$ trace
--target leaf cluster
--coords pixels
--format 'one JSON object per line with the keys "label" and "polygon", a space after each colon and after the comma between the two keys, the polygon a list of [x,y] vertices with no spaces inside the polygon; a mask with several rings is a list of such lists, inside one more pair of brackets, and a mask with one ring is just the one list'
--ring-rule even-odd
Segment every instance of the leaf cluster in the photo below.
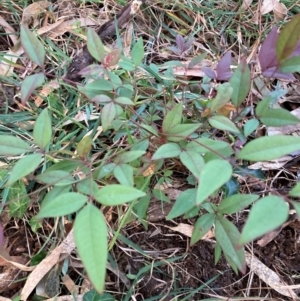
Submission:
{"label": "leaf cluster", "polygon": [[[104,288],[108,250],[113,247],[123,226],[133,219],[137,219],[147,227],[147,210],[151,197],[157,194],[151,185],[151,179],[157,179],[158,183],[168,181],[179,165],[184,167],[187,179],[193,186],[180,194],[167,217],[170,221],[179,216],[196,218],[191,244],[195,244],[214,226],[216,239],[215,256],[217,263],[222,252],[234,270],[245,272],[246,265],[244,247],[248,243],[283,224],[288,218],[290,205],[294,207],[300,216],[300,205],[291,199],[300,196],[300,184],[296,185],[286,197],[274,195],[263,196],[241,193],[237,189],[229,193],[223,193],[218,204],[210,200],[222,192],[228,183],[252,161],[265,161],[279,158],[300,149],[300,138],[286,135],[256,137],[255,132],[260,125],[276,127],[299,124],[299,119],[286,110],[274,107],[280,95],[279,91],[271,93],[258,102],[255,108],[247,105],[247,99],[253,80],[246,58],[241,58],[235,69],[231,71],[231,53],[227,52],[219,62],[216,69],[202,68],[207,76],[198,84],[196,93],[188,78],[178,78],[173,71],[174,66],[189,68],[200,65],[205,55],[198,56],[186,67],[179,61],[167,62],[162,65],[146,64],[143,41],[139,39],[133,45],[130,58],[124,56],[121,49],[106,50],[101,40],[93,29],[89,29],[87,35],[89,52],[99,64],[90,65],[79,73],[88,80],[86,84],[76,87],[86,102],[85,107],[87,112],[100,110],[100,116],[89,130],[83,133],[70,150],[56,149],[57,139],[53,121],[54,111],[49,107],[40,111],[33,127],[31,142],[8,134],[0,136],[0,156],[19,156],[10,170],[1,175],[3,189],[16,188],[24,177],[30,175],[46,192],[40,202],[40,211],[30,222],[35,231],[39,220],[67,216],[75,217],[74,226],[75,239],[79,254],[96,290],[100,293]],[[299,72],[299,29],[300,15],[296,15],[279,34],[277,28],[273,28],[263,43],[259,53],[259,60],[262,77],[294,80],[293,72]],[[27,76],[22,83],[21,97],[24,104],[28,101],[33,91],[42,86],[46,79],[44,74],[45,52],[42,42],[27,28],[21,25],[21,42],[29,58],[42,70],[38,73]],[[108,228],[102,209],[107,205],[128,208],[115,232]],[[250,212],[241,234],[229,217],[232,213],[238,213],[251,206]],[[171,50],[183,57],[192,44],[192,39],[185,40],[178,34],[175,45]],[[10,207],[11,215],[18,216],[25,214],[27,198],[20,203]],[[255,113],[251,118],[243,119],[252,109]],[[217,138],[214,132],[222,133],[223,140]],[[160,196],[161,200],[168,200],[161,191]],[[101,126],[100,132],[96,134],[97,126]]]}

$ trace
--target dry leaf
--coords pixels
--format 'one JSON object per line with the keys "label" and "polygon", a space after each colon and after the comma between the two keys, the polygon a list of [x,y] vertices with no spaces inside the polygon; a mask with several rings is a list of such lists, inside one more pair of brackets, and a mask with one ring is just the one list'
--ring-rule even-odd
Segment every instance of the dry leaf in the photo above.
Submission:
{"label": "dry leaf", "polygon": [[43,100],[42,96],[43,97],[46,97],[55,89],[59,88],[59,84],[57,80],[52,80],[54,81],[51,81],[45,85],[43,87],[39,93],[39,94],[34,100],[35,105],[38,107],[42,104]]}
{"label": "dry leaf", "polygon": [[288,155],[289,156],[285,156],[276,160],[269,161],[263,162],[257,162],[247,167],[250,169],[256,170],[257,169],[266,170],[270,170],[279,169],[285,165],[287,163],[293,159],[293,157]]}
{"label": "dry leaf", "polygon": [[201,67],[209,67],[214,70],[215,70],[217,63],[212,63],[211,61],[207,60],[202,60],[201,62],[192,68],[188,68],[189,61],[182,64],[185,66],[181,66],[175,67],[173,69],[174,74],[178,76],[185,76],[200,77],[204,77],[205,75],[205,74],[201,69]]}
{"label": "dry leaf", "polygon": [[26,300],[34,289],[42,279],[60,260],[60,256],[63,254],[69,255],[73,250],[75,248],[75,244],[73,234],[73,229],[60,245],[53,250],[50,255],[40,262],[28,277],[26,282],[22,290],[21,295],[21,300]]}
{"label": "dry leaf", "polygon": [[0,15],[0,26],[2,26],[5,32],[6,33],[10,36],[9,37],[13,43],[15,46],[17,42],[17,36],[15,34],[15,30],[8,24],[4,18]]}
{"label": "dry leaf", "polygon": [[274,7],[273,11],[274,11],[275,22],[278,22],[284,19],[286,16],[288,12],[287,8],[286,7],[283,3],[280,3],[276,1]]}
{"label": "dry leaf", "polygon": [[62,277],[62,281],[65,286],[71,294],[75,294],[76,296],[78,293],[78,287],[73,281],[68,274],[67,274]]}
{"label": "dry leaf", "polygon": [[22,20],[22,24],[27,25],[28,25],[35,21],[40,14],[47,8],[48,8],[51,3],[47,1],[38,1],[31,4],[23,10]]}
{"label": "dry leaf", "polygon": [[248,10],[253,1],[254,0],[243,0],[242,7],[241,5],[241,10]]}
{"label": "dry leaf", "polygon": [[0,296],[0,301],[13,301],[11,299],[3,297]]}
{"label": "dry leaf", "polygon": [[39,35],[40,35],[50,32],[49,36],[50,35],[55,31],[53,30],[60,26],[60,24],[64,23],[63,22],[63,18],[62,20],[60,20],[52,24],[50,24],[46,26],[44,26],[38,29],[38,31],[37,31]]}
{"label": "dry leaf", "polygon": [[180,233],[186,235],[184,236],[191,237],[192,235],[192,231],[193,233],[194,226],[188,224],[180,223],[179,222],[178,226],[174,227],[167,227],[172,230]]}
{"label": "dry leaf", "polygon": [[297,295],[295,293],[286,283],[282,281],[276,273],[265,265],[258,259],[254,256],[247,252],[245,252],[245,254],[246,262],[251,271],[253,272],[263,281],[279,293],[285,296],[292,298],[298,299]]}
{"label": "dry leaf", "polygon": [[260,239],[257,242],[257,244],[261,247],[265,247],[269,242],[273,241],[275,237],[277,237],[280,232],[281,232],[282,228],[281,228],[277,230],[274,230],[270,232],[265,235]]}
{"label": "dry leaf", "polygon": [[[99,115],[94,114],[90,114],[88,119],[88,115],[85,112],[81,111],[79,111],[75,116],[73,119],[78,122],[85,121],[87,125],[88,124],[87,120],[94,120],[99,118]],[[68,121],[64,122],[63,126],[70,124],[74,123],[73,122],[72,119],[70,120],[66,120]],[[102,132],[102,128],[101,126],[101,130]]]}
{"label": "dry leaf", "polygon": [[262,15],[264,15],[272,11],[274,12],[275,20],[275,21],[279,21],[283,19],[287,14],[287,9],[285,5],[277,0],[264,0],[260,11]]}
{"label": "dry leaf", "polygon": [[66,33],[67,32],[72,31],[73,33],[73,30],[83,26],[86,26],[97,25],[97,22],[88,18],[76,18],[78,19],[74,19],[66,21],[65,21],[59,24],[55,27],[55,31],[53,31],[48,35],[50,39],[54,39]]}
{"label": "dry leaf", "polygon": [[[174,227],[170,227],[166,226],[168,228],[174,231],[176,231],[187,236],[188,237],[192,237],[192,233],[194,229],[194,226],[187,224],[179,223],[178,226]],[[209,230],[201,239],[201,240],[205,240],[213,238],[215,235],[213,230]]]}

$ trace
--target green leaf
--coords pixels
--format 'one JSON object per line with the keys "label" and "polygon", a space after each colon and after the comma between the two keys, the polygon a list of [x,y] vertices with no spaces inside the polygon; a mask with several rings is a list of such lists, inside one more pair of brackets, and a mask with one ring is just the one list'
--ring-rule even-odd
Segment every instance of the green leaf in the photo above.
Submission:
{"label": "green leaf", "polygon": [[101,179],[111,174],[116,166],[116,164],[114,163],[109,163],[103,166],[99,169],[96,171],[95,175],[97,179]]}
{"label": "green leaf", "polygon": [[6,184],[6,186],[10,186],[11,185],[18,180],[21,179],[32,172],[38,167],[40,163],[42,158],[42,154],[30,154],[32,155],[27,155],[17,161],[12,170],[9,178]]}
{"label": "green leaf", "polygon": [[127,164],[119,164],[121,165],[117,165],[114,170],[113,173],[118,182],[123,185],[133,187],[134,183],[133,178],[133,167]]}
{"label": "green leaf", "polygon": [[198,178],[205,164],[204,160],[201,154],[197,152],[188,150],[186,151],[182,151],[180,154],[180,159],[183,164],[189,169],[196,178]]}
{"label": "green leaf", "polygon": [[261,137],[247,143],[245,147],[238,153],[237,158],[246,160],[255,161],[266,161],[270,160],[277,159],[283,156],[298,150],[300,150],[300,138],[292,136],[277,135],[275,136],[265,137]]}
{"label": "green leaf", "polygon": [[277,109],[269,109],[263,114],[259,116],[260,121],[265,125],[268,126],[278,127],[282,126],[291,125],[295,125],[300,123],[300,120],[295,116],[288,111],[284,109],[279,108]]}
{"label": "green leaf", "polygon": [[104,94],[103,93],[103,91],[112,91],[114,88],[112,84],[109,80],[101,79],[99,79],[87,84],[84,86],[84,90],[90,93]]}
{"label": "green leaf", "polygon": [[93,97],[91,101],[96,103],[99,104],[104,104],[112,101],[112,98],[104,94],[98,94],[100,95],[95,95],[97,96]]}
{"label": "green leaf", "polygon": [[240,63],[230,79],[230,83],[233,88],[233,92],[231,96],[231,99],[234,106],[238,108],[243,102],[246,98],[250,90],[251,80],[251,76],[249,67],[245,58],[242,58]]}
{"label": "green leaf", "polygon": [[267,196],[257,201],[252,207],[245,225],[244,225],[241,236],[239,242],[240,246],[244,245],[265,234],[275,229],[283,224],[287,219],[289,215],[289,208],[283,199],[277,196]]}
{"label": "green leaf", "polygon": [[187,189],[182,192],[178,197],[175,202],[170,212],[169,213],[166,218],[167,220],[171,220],[187,212],[194,207],[195,207],[196,199],[196,191],[198,191],[194,188],[190,188],[192,189]]}
{"label": "green leaf", "polygon": [[144,52],[143,39],[141,38],[140,37],[133,47],[131,55],[132,62],[133,62],[135,66],[139,66],[141,63],[144,57]]}
{"label": "green leaf", "polygon": [[98,190],[95,196],[95,199],[99,202],[104,205],[110,206],[114,206],[123,204],[127,203],[144,196],[146,195],[145,193],[135,188],[127,186],[115,184],[111,184],[111,185],[106,186]]}
{"label": "green leaf", "polygon": [[296,56],[289,58],[283,61],[280,65],[280,69],[279,69],[281,72],[288,73],[300,72],[300,56]]}
{"label": "green leaf", "polygon": [[214,256],[215,254],[215,265],[217,265],[217,263],[218,263],[221,256],[222,252],[221,246],[216,242]]}
{"label": "green leaf", "polygon": [[135,204],[134,208],[134,212],[135,212],[137,216],[139,221],[142,221],[142,219],[146,219],[147,212],[150,202],[151,198],[151,194],[149,193],[144,197],[140,198],[138,202]]}
{"label": "green leaf", "polygon": [[27,76],[26,77],[23,81],[21,87],[21,98],[22,104],[25,104],[28,100],[29,98],[32,94],[35,89],[43,85],[45,78],[43,74],[39,73],[37,74],[35,74]]}
{"label": "green leaf", "polygon": [[88,196],[94,196],[98,190],[98,185],[95,181],[90,178],[86,178],[76,184],[76,187],[78,192]]}
{"label": "green leaf", "polygon": [[91,150],[92,148],[93,141],[90,135],[88,135],[84,137],[83,138],[78,144],[76,148],[78,156],[81,158],[85,158]]}
{"label": "green leaf", "polygon": [[214,116],[208,119],[210,125],[215,128],[223,131],[227,131],[240,134],[240,131],[232,121],[228,118],[224,116]]}
{"label": "green leaf", "polygon": [[51,118],[47,109],[44,109],[39,115],[35,123],[33,133],[34,141],[40,148],[45,149],[48,144],[50,143],[52,136],[52,125]]}
{"label": "green leaf", "polygon": [[244,133],[245,137],[247,137],[258,128],[259,124],[259,121],[256,119],[250,119],[249,121],[248,119],[244,126]]}
{"label": "green leaf", "polygon": [[300,183],[297,183],[292,189],[289,193],[290,196],[295,197],[300,197]]}
{"label": "green leaf", "polygon": [[284,27],[279,34],[276,46],[276,49],[277,59],[279,63],[280,64],[292,54],[296,47],[299,41],[300,37],[300,33],[299,29],[300,25],[300,14],[299,14],[295,16],[284,26]]}
{"label": "green leaf", "polygon": [[117,164],[120,163],[128,163],[133,161],[140,157],[146,153],[145,151],[141,151],[137,150],[135,151],[127,151],[121,154],[116,158],[114,162]]}
{"label": "green leaf", "polygon": [[117,112],[115,104],[112,102],[110,102],[103,107],[101,113],[101,121],[103,129],[103,131],[105,131],[110,127],[112,122],[116,116]]}
{"label": "green leaf", "polygon": [[212,112],[221,109],[225,104],[229,102],[233,91],[233,89],[229,83],[223,83],[217,87],[217,96],[212,100],[210,109],[211,109]]}
{"label": "green leaf", "polygon": [[159,147],[153,155],[152,158],[152,160],[157,160],[165,158],[170,158],[179,156],[181,152],[181,150],[180,146],[174,143],[167,143]]}
{"label": "green leaf", "polygon": [[162,132],[164,133],[168,133],[170,129],[174,128],[177,125],[179,125],[182,119],[183,105],[182,103],[177,103],[179,104],[175,105],[173,109],[168,112],[164,118],[162,126]]}
{"label": "green leaf", "polygon": [[215,140],[207,138],[198,138],[188,143],[186,147],[186,150],[193,151],[201,153],[207,153],[213,151],[217,152],[221,152],[223,150],[227,150],[228,153],[233,154],[233,151],[229,143],[219,140]]}
{"label": "green leaf", "polygon": [[267,97],[265,98],[259,102],[256,108],[256,114],[259,118],[259,116],[263,116],[269,109],[270,104],[272,100],[271,97]]}
{"label": "green leaf", "polygon": [[113,101],[121,105],[134,105],[133,101],[130,98],[122,96],[120,97],[118,97]]}
{"label": "green leaf", "polygon": [[210,230],[213,225],[215,221],[215,214],[209,213],[205,213],[207,214],[203,214],[195,223],[192,235],[190,244],[193,245],[197,242]]}
{"label": "green leaf", "polygon": [[84,166],[84,165],[82,162],[78,161],[74,161],[71,159],[66,159],[54,164],[47,168],[47,171],[54,170],[62,170],[67,172],[71,172],[78,168],[81,170]]}
{"label": "green leaf", "polygon": [[91,290],[87,292],[83,295],[83,301],[116,301],[114,297],[109,293],[103,292],[105,293],[100,294],[98,293],[94,290]]}
{"label": "green leaf", "polygon": [[112,83],[114,87],[115,91],[118,88],[123,86],[123,83],[120,77],[116,73],[109,71],[107,71],[107,76]]}
{"label": "green leaf", "polygon": [[36,177],[37,180],[41,182],[49,185],[64,186],[71,184],[77,181],[67,172],[60,170],[54,170],[48,171],[46,170],[45,172],[37,176]]}
{"label": "green leaf", "polygon": [[105,52],[103,44],[99,36],[94,29],[90,28],[88,28],[87,35],[87,47],[89,52],[96,60],[100,62],[104,59],[105,56]]}
{"label": "green leaf", "polygon": [[126,71],[134,71],[136,67],[135,66],[132,62],[123,60],[124,61],[120,61],[118,64],[120,67]]}
{"label": "green leaf", "polygon": [[236,194],[231,196],[224,199],[221,203],[218,208],[218,212],[224,214],[231,214],[236,213],[240,211],[248,206],[254,202],[259,198],[259,196],[251,194]]}
{"label": "green leaf", "polygon": [[90,280],[97,291],[102,292],[104,288],[105,282],[108,243],[107,242],[107,228],[104,216],[99,209],[92,204],[90,203],[79,212],[76,218],[74,228],[74,237],[78,252],[81,259],[88,274]]}
{"label": "green leaf", "polygon": [[21,43],[28,57],[36,64],[43,69],[44,67],[45,54],[45,50],[43,45],[39,40],[27,27],[22,24],[21,25]]}
{"label": "green leaf", "polygon": [[65,193],[67,193],[71,190],[72,186],[73,185],[70,185],[66,186],[56,186],[52,188],[49,192],[47,192],[42,202],[42,205],[45,206],[49,203],[51,203],[53,199],[54,199],[59,196]]}
{"label": "green leaf", "polygon": [[10,156],[19,155],[27,152],[31,152],[33,151],[31,147],[25,142],[19,138],[8,135],[0,135],[0,155],[3,156]]}
{"label": "green leaf", "polygon": [[[225,183],[223,190],[224,190],[224,194],[227,198],[228,197],[234,194],[238,193],[239,189],[240,191],[240,186],[238,181],[236,177],[231,177],[229,181]],[[234,174],[234,171],[233,172]]]}
{"label": "green leaf", "polygon": [[197,190],[197,194],[196,203],[199,204],[201,203],[227,182],[231,178],[232,172],[232,167],[227,161],[223,160],[213,160],[207,163],[206,163],[200,174],[199,181],[199,185]]}
{"label": "green leaf", "polygon": [[49,201],[46,203],[42,203],[41,209],[37,216],[35,217],[39,218],[54,217],[58,217],[70,214],[75,212],[79,210],[88,201],[88,197],[84,195],[78,193],[72,192],[67,192],[69,193],[64,193],[59,195],[52,200],[53,201]]}
{"label": "green leaf", "polygon": [[177,142],[185,139],[189,137],[188,136],[194,133],[201,125],[202,124],[179,124],[171,128],[167,133],[163,133],[167,135],[167,139],[170,141]]}
{"label": "green leaf", "polygon": [[229,221],[223,217],[218,215],[218,217],[215,222],[215,233],[217,242],[221,247],[224,253],[228,256],[241,272],[245,273],[246,265],[244,251],[244,249],[242,248],[238,250],[236,248],[238,241],[240,237],[240,234],[237,228]]}

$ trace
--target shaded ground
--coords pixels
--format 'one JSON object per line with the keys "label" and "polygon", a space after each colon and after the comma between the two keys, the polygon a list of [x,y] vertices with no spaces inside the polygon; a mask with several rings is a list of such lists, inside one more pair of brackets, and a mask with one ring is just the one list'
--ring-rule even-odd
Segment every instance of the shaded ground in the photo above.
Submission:
{"label": "shaded ground", "polygon": [[[185,297],[189,300],[201,300],[210,296],[235,297],[266,297],[272,299],[289,300],[290,298],[283,296],[272,290],[254,274],[247,271],[246,275],[236,275],[223,257],[215,266],[214,259],[214,240],[198,242],[194,247],[189,247],[189,238],[168,228],[175,226],[174,222],[160,220],[154,224],[150,224],[147,230],[141,225],[135,223],[125,228],[123,233],[131,242],[125,240],[119,241],[111,253],[117,263],[119,270],[128,275],[131,280],[130,286],[126,288],[122,282],[114,273],[108,272],[107,281],[107,290],[113,293],[118,300],[128,300],[130,295],[135,296],[136,300],[142,300],[150,298],[154,300],[170,300],[176,296],[181,300]],[[300,232],[300,222],[295,220],[282,230],[275,239],[263,247],[259,247],[255,242],[253,246],[254,253],[260,261],[277,273],[288,285],[300,284],[299,274],[300,270],[299,240]],[[17,228],[9,224],[6,228],[5,235],[10,237],[11,244],[7,246],[14,261],[25,264],[29,259],[28,252],[35,253],[40,249],[40,242],[35,241],[27,230],[26,234],[23,227]],[[6,275],[5,281],[7,285],[0,295],[10,298],[22,288],[24,278],[27,273],[15,268],[9,268],[0,266],[0,275]],[[83,269],[68,271],[76,285],[82,283],[82,279],[78,273]],[[60,283],[61,294],[67,293],[66,288]],[[134,246],[139,246],[146,254],[141,254]],[[186,220],[176,222],[187,222]]]}

